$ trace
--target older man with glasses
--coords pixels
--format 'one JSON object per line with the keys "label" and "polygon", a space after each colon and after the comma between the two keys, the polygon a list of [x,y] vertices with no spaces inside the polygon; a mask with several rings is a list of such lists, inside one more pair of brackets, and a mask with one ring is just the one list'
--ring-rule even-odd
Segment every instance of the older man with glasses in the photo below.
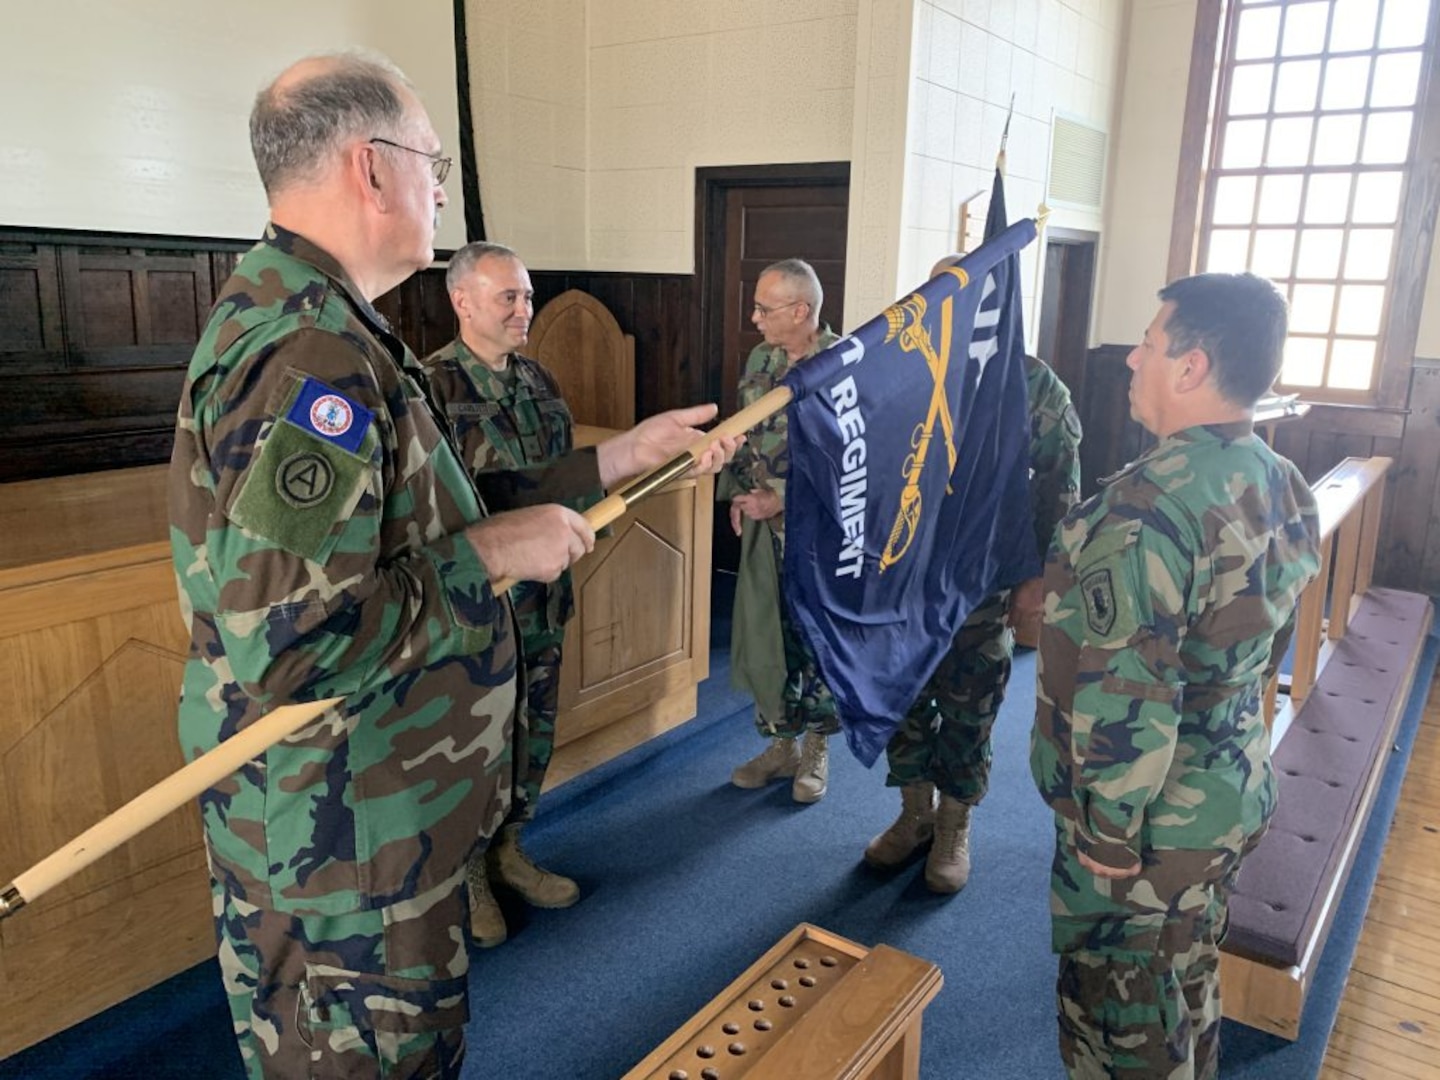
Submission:
{"label": "older man with glasses", "polygon": [[[828,784],[828,736],[840,730],[834,700],[803,637],[791,623],[781,599],[785,509],[784,490],[789,467],[786,418],[783,411],[750,432],[749,440],[720,478],[716,497],[729,501],[730,524],[742,541],[732,634],[732,666],[737,682],[755,695],[757,730],[771,742],[759,755],[733,770],[732,783],[744,789],[760,788],[778,779],[792,779],[792,798],[799,803],[814,803],[825,795]],[[812,267],[801,259],[786,259],[764,269],[756,284],[751,319],[765,340],[750,353],[739,386],[739,405],[749,405],[777,385],[790,369],[836,342],[839,336],[819,320],[824,293]]]}
{"label": "older man with glasses", "polygon": [[383,56],[337,54],[300,60],[259,93],[250,120],[252,147],[271,213],[264,235],[222,287],[183,385],[170,478],[171,533],[175,567],[192,639],[179,709],[180,745],[193,758],[252,724],[278,704],[336,697],[345,700],[200,796],[214,898],[220,967],[246,1077],[459,1077],[468,1011],[465,866],[472,849],[500,826],[510,802],[509,748],[517,720],[517,644],[503,579],[551,581],[594,545],[593,530],[575,510],[554,503],[486,517],[470,478],[423,395],[421,366],[373,307],[373,300],[430,263],[448,159],[412,84]]}

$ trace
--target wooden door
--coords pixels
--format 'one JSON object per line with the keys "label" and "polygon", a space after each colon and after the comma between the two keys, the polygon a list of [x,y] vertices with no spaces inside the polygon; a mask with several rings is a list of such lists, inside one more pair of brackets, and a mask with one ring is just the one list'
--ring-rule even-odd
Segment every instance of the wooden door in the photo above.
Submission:
{"label": "wooden door", "polygon": [[785,258],[800,257],[813,265],[824,292],[820,321],[840,333],[842,325],[849,184],[794,187],[731,187],[726,193],[723,298],[723,345],[719,375],[722,414],[728,415],[736,409],[736,387],[750,351],[763,340],[750,319],[756,281],[767,266]]}
{"label": "wooden door", "polygon": [[[843,304],[848,217],[849,163],[697,169],[697,201],[704,224],[697,234],[701,303],[701,351],[705,358],[707,398],[720,403],[722,417],[736,410],[737,384],[749,353],[762,339],[750,320],[755,283],[766,266],[786,258],[801,257],[813,265],[824,291],[821,320],[837,332],[845,332]],[[738,564],[738,542],[729,527],[727,514],[715,514],[714,569],[733,572]]]}
{"label": "wooden door", "polygon": [[1120,445],[1131,446],[1139,429],[1128,418],[1127,397],[1128,371],[1110,364],[1092,366],[1088,347],[1090,314],[1093,302],[1097,240],[1094,234],[1054,228],[1046,236],[1044,280],[1037,338],[1037,356],[1049,363],[1069,389],[1085,430],[1081,445],[1081,486],[1086,497],[1098,489],[1098,478],[1115,470]]}

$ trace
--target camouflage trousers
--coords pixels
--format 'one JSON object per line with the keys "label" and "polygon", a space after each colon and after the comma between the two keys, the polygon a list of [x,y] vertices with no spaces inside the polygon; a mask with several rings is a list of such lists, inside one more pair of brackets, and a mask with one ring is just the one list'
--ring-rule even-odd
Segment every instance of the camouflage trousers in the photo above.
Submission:
{"label": "camouflage trousers", "polygon": [[794,739],[809,731],[832,735],[840,730],[837,708],[832,694],[820,673],[817,660],[799,630],[793,623],[782,597],[780,612],[781,629],[787,675],[783,695],[783,716],[775,720],[762,716],[757,708],[755,719],[757,729],[762,736]]}
{"label": "camouflage trousers", "polygon": [[557,643],[526,655],[523,662],[526,706],[522,723],[517,724],[514,749],[514,793],[512,807],[504,824],[526,823],[534,819],[536,805],[553,756],[560,684],[561,646]]}
{"label": "camouflage trousers", "polygon": [[991,730],[1004,698],[1012,668],[1014,636],[1007,622],[1009,593],[1007,589],[984,599],[959,628],[952,646],[887,744],[887,785],[896,787],[931,781],[941,793],[976,806],[986,795],[992,758]]}
{"label": "camouflage trousers", "polygon": [[466,927],[468,918],[461,873],[429,892],[383,909],[335,915],[289,915],[249,905],[212,879],[221,972],[246,1073],[250,1080],[373,1078],[459,1078],[465,1051],[464,1029],[468,1018]]}
{"label": "camouflage trousers", "polygon": [[1069,1076],[1083,1080],[1207,1080],[1218,1075],[1220,1026],[1219,949],[1228,921],[1228,897],[1244,855],[1260,840],[1257,834],[1242,849],[1154,850],[1147,852],[1141,874],[1125,880],[1103,880],[1079,865],[1073,842],[1073,826],[1059,824],[1051,887],[1052,945],[1058,956],[1057,1000],[1060,1053]]}

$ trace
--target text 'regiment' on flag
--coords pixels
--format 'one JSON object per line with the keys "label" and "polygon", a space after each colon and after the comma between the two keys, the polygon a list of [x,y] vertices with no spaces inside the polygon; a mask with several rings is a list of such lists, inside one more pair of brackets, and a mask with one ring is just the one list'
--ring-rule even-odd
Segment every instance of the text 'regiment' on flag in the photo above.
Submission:
{"label": "text 'regiment' on flag", "polygon": [[789,415],[790,476],[786,491],[785,601],[816,654],[823,677],[834,694],[850,748],[867,765],[872,764],[942,658],[966,616],[989,594],[1039,575],[1028,489],[1028,429],[1018,252],[1036,236],[1035,222],[1024,219],[852,333],[792,370],[784,379],[795,395]]}

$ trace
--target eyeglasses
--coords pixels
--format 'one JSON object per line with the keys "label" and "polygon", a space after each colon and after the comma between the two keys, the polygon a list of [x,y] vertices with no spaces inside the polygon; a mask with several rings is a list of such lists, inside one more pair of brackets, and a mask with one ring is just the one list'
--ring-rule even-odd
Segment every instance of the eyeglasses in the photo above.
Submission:
{"label": "eyeglasses", "polygon": [[772,307],[767,306],[756,302],[752,305],[753,312],[764,318],[768,317],[776,312],[800,305],[807,302],[802,300]]}
{"label": "eyeglasses", "polygon": [[381,144],[423,156],[429,159],[435,185],[443,184],[453,163],[450,157],[442,156],[438,153],[432,153],[410,147],[382,137],[373,137],[367,141],[373,144]]}

